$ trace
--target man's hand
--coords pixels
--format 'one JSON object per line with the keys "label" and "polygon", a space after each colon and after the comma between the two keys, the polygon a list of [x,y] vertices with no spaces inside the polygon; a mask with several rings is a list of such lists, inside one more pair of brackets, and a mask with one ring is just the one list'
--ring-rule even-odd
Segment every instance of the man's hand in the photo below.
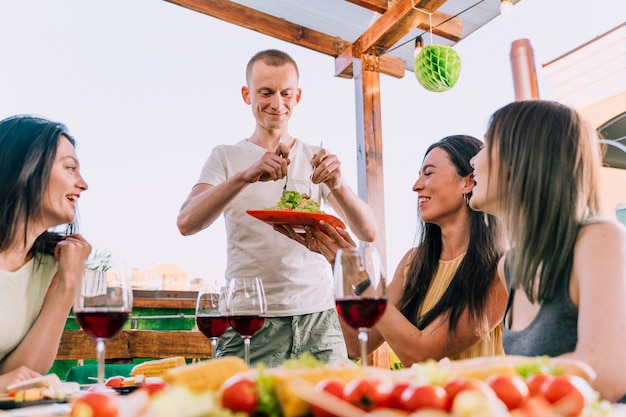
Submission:
{"label": "man's hand", "polygon": [[247,169],[244,173],[244,179],[249,183],[253,183],[259,181],[263,182],[274,181],[284,178],[287,174],[288,168],[290,161],[288,157],[289,153],[289,149],[284,143],[280,143],[274,152],[267,152],[256,162]]}
{"label": "man's hand", "polygon": [[336,189],[341,186],[341,164],[337,156],[328,152],[327,150],[322,148],[317,154],[314,154],[311,160],[311,164],[313,168],[313,174],[311,178],[311,181],[316,184],[325,183],[331,191]]}

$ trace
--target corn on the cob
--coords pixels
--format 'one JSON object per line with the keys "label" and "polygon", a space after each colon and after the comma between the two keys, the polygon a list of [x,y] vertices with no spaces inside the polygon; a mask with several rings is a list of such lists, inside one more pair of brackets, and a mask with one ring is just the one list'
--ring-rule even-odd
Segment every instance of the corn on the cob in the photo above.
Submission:
{"label": "corn on the cob", "polygon": [[145,362],[144,362],[133,367],[131,371],[131,376],[144,375],[144,377],[149,377],[162,376],[166,371],[186,364],[184,357],[179,356]]}
{"label": "corn on the cob", "polygon": [[227,379],[236,374],[249,369],[244,360],[238,357],[228,356],[210,360],[168,370],[163,376],[164,381],[170,384],[182,385],[195,392],[201,392],[207,390],[218,390]]}

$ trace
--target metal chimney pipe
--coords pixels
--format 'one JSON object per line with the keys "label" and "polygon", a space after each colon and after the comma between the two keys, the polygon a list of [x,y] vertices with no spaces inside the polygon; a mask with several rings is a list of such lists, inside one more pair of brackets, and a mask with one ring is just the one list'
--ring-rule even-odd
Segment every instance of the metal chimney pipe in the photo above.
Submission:
{"label": "metal chimney pipe", "polygon": [[512,67],[515,96],[516,101],[539,99],[539,96],[533,49],[528,39],[519,39],[512,42],[510,57]]}

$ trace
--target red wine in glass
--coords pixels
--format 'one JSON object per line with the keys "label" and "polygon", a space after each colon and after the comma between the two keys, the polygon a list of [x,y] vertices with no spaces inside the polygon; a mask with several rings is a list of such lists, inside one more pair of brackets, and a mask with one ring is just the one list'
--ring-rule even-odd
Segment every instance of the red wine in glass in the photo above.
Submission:
{"label": "red wine in glass", "polygon": [[75,295],[73,309],[77,321],[82,330],[96,340],[97,374],[97,387],[104,388],[104,371],[106,342],[117,334],[123,327],[128,320],[132,309],[132,292],[126,278],[125,269],[122,265],[112,266],[107,258],[105,269],[98,260],[96,269],[86,268],[83,274],[81,285]]}
{"label": "red wine in glass", "polygon": [[116,335],[122,328],[129,318],[129,311],[104,310],[96,309],[92,310],[88,309],[76,312],[76,319],[81,329],[92,337],[104,339],[109,339]]}
{"label": "red wine in glass", "polygon": [[255,335],[262,327],[265,320],[265,316],[259,315],[235,315],[229,317],[229,323],[238,334],[243,337],[251,337]]}
{"label": "red wine in glass", "polygon": [[244,358],[247,365],[250,365],[250,348],[251,338],[260,331],[263,326],[267,312],[267,304],[261,278],[256,277],[252,278],[230,278],[227,300],[229,315],[229,323],[244,341]]}
{"label": "red wine in glass", "polygon": [[196,321],[199,329],[206,337],[211,338],[218,338],[222,336],[229,327],[229,321],[228,316],[197,316]]}
{"label": "red wine in glass", "polygon": [[385,271],[380,255],[375,247],[366,246],[361,248],[353,247],[337,249],[333,271],[334,277],[334,293],[337,313],[344,322],[351,327],[357,329],[361,355],[361,366],[367,366],[367,350],[368,332],[381,318],[385,312],[387,303]]}
{"label": "red wine in glass", "polygon": [[339,315],[348,325],[355,329],[364,328],[371,328],[380,318],[383,314],[386,308],[387,300],[383,298],[370,298],[347,297],[336,299],[336,307]]}

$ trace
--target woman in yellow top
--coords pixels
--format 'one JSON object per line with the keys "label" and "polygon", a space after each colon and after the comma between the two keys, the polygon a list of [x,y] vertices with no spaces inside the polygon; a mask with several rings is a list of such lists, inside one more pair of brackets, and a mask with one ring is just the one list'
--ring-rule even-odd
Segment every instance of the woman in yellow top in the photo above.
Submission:
{"label": "woman in yellow top", "polygon": [[[507,299],[506,289],[496,275],[496,266],[505,249],[505,244],[494,217],[469,209],[468,204],[474,184],[470,159],[481,150],[482,142],[470,136],[456,135],[444,138],[429,147],[424,158],[418,179],[413,186],[413,191],[417,192],[420,216],[417,246],[408,251],[401,261],[387,290],[388,302],[386,312],[369,334],[368,348],[370,352],[386,341],[404,366],[429,359],[456,359],[503,354],[501,342],[501,323]],[[325,256],[333,264],[337,248],[356,245],[346,231],[321,222],[325,233],[309,227],[305,236],[298,235],[291,228],[284,228],[283,233]],[[343,330],[350,356],[359,357],[360,353],[356,331],[344,325]]]}

